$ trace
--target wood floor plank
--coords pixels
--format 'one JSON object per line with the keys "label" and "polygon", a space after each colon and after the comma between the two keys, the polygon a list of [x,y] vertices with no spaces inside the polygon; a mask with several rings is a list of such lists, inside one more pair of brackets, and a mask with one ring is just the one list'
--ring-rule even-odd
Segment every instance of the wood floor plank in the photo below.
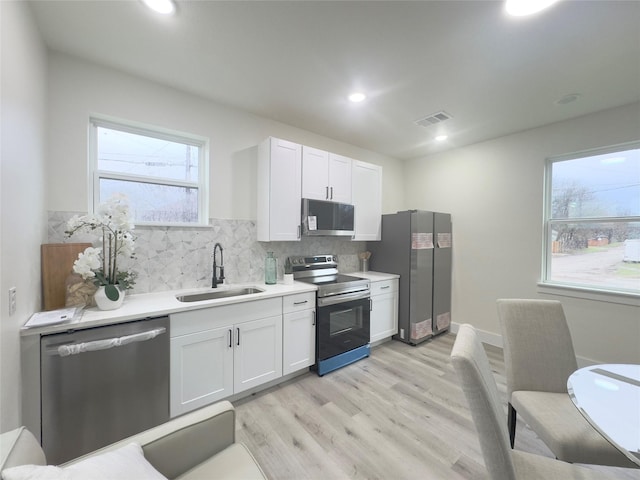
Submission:
{"label": "wood floor plank", "polygon": [[[465,398],[449,360],[449,355],[455,339],[454,334],[444,334],[415,347],[396,341],[390,341],[374,347],[370,357],[321,377],[311,372],[272,388],[235,402],[237,417],[237,439],[247,446],[270,479],[277,480],[412,480],[417,479],[474,480],[487,478],[476,430]],[[549,457],[554,457],[528,426],[518,420],[515,448]],[[492,346],[485,346],[503,404],[506,418],[506,383],[502,350]],[[587,466],[611,475],[620,480],[640,480],[640,470]]]}

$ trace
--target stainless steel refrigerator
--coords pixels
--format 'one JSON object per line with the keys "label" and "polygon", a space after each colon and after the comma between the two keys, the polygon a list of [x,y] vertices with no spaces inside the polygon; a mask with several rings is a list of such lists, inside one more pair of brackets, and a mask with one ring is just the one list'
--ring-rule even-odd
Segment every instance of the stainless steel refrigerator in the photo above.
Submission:
{"label": "stainless steel refrigerator", "polygon": [[399,309],[398,332],[393,338],[414,345],[418,344],[438,334],[448,330],[451,322],[452,244],[452,227],[450,214],[416,210],[410,210],[382,216],[382,229],[381,242],[367,242],[367,249],[372,253],[369,262],[371,270],[399,274]]}

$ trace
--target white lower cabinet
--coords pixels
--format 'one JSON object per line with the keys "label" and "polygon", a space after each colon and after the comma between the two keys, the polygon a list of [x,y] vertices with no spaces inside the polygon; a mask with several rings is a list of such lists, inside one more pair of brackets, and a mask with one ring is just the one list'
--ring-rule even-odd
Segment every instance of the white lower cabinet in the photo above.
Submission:
{"label": "white lower cabinet", "polygon": [[233,349],[229,347],[232,332],[231,328],[223,327],[182,336],[170,339],[170,416],[174,417],[216,401],[233,394],[234,382],[234,371],[233,366],[234,360]]}
{"label": "white lower cabinet", "polygon": [[234,355],[234,393],[239,393],[282,376],[282,316],[275,316],[235,325],[235,333],[233,345]]}
{"label": "white lower cabinet", "polygon": [[315,293],[305,293],[303,294],[291,295],[283,297],[283,375],[307,368],[315,363],[315,345],[316,337],[315,314]]}
{"label": "white lower cabinet", "polygon": [[370,319],[370,341],[373,342],[388,338],[397,333],[398,325],[398,304],[399,298],[398,287],[399,281],[397,279],[371,282],[371,295],[372,307]]}
{"label": "white lower cabinet", "polygon": [[170,415],[174,417],[282,376],[282,297],[177,313],[170,315]]}

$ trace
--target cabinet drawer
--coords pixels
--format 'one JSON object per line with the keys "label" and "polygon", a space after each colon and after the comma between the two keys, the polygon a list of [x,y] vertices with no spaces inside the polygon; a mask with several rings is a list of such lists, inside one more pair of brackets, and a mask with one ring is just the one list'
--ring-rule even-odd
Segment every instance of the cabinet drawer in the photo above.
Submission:
{"label": "cabinet drawer", "polygon": [[398,291],[398,279],[391,279],[382,281],[372,282],[370,286],[371,290],[371,296],[379,295],[387,293],[390,293]]}
{"label": "cabinet drawer", "polygon": [[311,309],[315,308],[315,292],[307,292],[298,294],[283,296],[283,313],[288,313],[302,310]]}

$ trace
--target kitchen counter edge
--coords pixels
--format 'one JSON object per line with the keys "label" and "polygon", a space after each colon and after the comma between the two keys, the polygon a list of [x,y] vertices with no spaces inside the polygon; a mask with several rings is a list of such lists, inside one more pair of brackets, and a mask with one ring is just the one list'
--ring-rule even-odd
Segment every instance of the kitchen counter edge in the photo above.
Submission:
{"label": "kitchen counter edge", "polygon": [[257,287],[265,291],[259,293],[195,302],[179,302],[175,296],[181,295],[214,291],[210,288],[188,289],[129,295],[125,297],[123,305],[118,310],[104,311],[99,310],[95,307],[85,309],[79,319],[70,322],[33,328],[21,328],[20,336],[41,335],[46,335],[73,330],[83,329],[116,324],[129,321],[168,315],[175,313],[247,302],[308,292],[314,292],[318,289],[313,285],[301,282],[295,282],[291,284],[283,284],[269,285],[253,283],[226,285],[219,290],[246,287]]}
{"label": "kitchen counter edge", "polygon": [[362,271],[357,271],[348,274],[359,277],[368,279],[373,282],[377,281],[392,280],[390,279],[400,278],[400,275],[391,273],[378,272],[374,271],[360,272]]}

